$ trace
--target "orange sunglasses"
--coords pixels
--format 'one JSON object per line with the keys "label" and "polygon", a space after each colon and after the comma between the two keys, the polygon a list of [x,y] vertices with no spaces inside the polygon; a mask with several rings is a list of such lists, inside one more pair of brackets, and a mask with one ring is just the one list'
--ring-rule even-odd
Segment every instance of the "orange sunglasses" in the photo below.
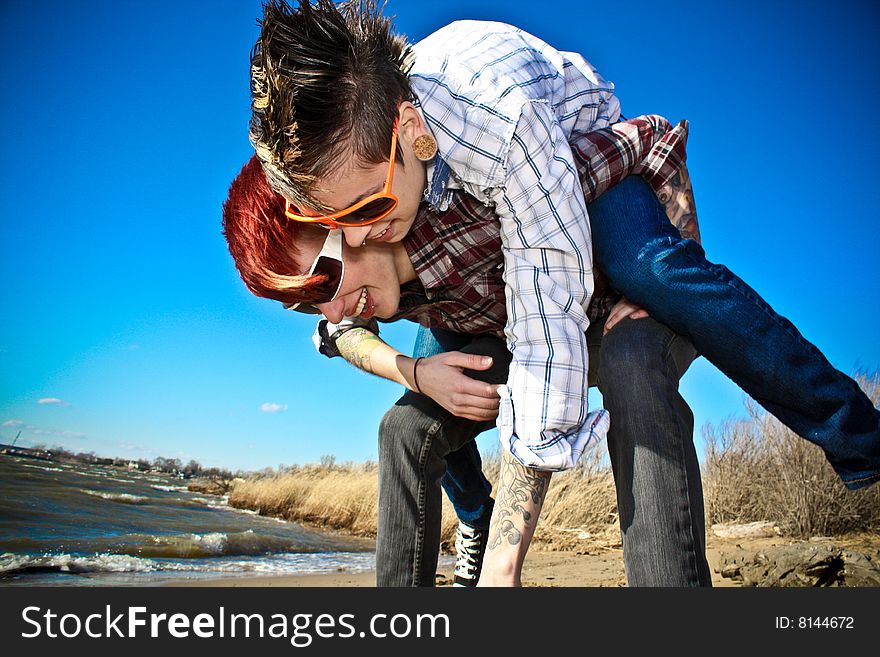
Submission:
{"label": "orange sunglasses", "polygon": [[348,208],[328,215],[310,216],[302,215],[290,202],[286,202],[285,215],[292,220],[309,223],[318,223],[327,228],[333,229],[342,227],[363,226],[377,222],[384,218],[394,210],[398,204],[398,198],[391,192],[396,155],[397,135],[397,121],[395,121],[392,136],[388,170],[383,190],[379,193],[373,194],[359,201]]}

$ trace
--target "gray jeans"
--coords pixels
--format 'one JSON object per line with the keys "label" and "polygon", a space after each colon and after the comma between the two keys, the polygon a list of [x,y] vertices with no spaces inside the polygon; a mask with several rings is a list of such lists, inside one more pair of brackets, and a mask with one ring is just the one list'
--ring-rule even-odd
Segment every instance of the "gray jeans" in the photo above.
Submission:
{"label": "gray jeans", "polygon": [[[700,471],[693,443],[693,415],[678,391],[678,382],[696,354],[689,342],[651,318],[621,321],[603,340],[601,321],[593,323],[587,335],[590,352],[590,385],[597,384],[613,420],[608,436],[610,457],[615,478],[627,576],[630,586],[711,586],[705,554],[705,532]],[[445,472],[445,454],[458,449],[494,424],[456,417],[426,397],[408,391],[384,416],[379,431],[379,510],[377,548],[377,582],[379,586],[433,586],[437,564],[441,518],[440,481]],[[475,378],[494,383],[505,383],[510,356],[502,340],[478,336],[461,350],[494,357],[492,370],[468,373]]]}

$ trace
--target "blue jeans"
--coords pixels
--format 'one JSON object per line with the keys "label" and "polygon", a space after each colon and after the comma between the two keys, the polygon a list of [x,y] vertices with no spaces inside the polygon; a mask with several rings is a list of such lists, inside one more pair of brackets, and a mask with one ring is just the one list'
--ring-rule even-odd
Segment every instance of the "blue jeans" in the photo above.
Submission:
{"label": "blue jeans", "polygon": [[697,350],[773,415],[799,435],[820,446],[845,485],[852,490],[880,481],[880,414],[854,380],[834,368],[816,347],[807,341],[789,321],[775,312],[757,293],[725,267],[707,262],[703,249],[693,240],[683,240],[668,220],[649,185],[639,177],[630,177],[598,198],[589,207],[596,265],[607,274],[613,286],[634,302],[650,310],[651,316],[689,339]]}
{"label": "blue jeans", "polygon": [[[492,486],[483,473],[481,457],[475,441],[469,441],[461,448],[446,455],[446,473],[440,482],[455,511],[459,521],[475,529],[488,530],[494,503],[491,493]],[[470,342],[471,337],[441,329],[429,329],[419,326],[412,357],[427,357],[446,352],[460,349]]]}

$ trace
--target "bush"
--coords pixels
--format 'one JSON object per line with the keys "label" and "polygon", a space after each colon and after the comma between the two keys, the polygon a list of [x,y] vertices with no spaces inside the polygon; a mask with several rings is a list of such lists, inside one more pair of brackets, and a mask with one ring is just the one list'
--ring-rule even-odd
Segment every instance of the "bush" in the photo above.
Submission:
{"label": "bush", "polygon": [[[847,490],[826,459],[821,448],[799,437],[750,400],[747,404],[750,419],[724,423],[717,429],[710,424],[705,428],[706,454],[704,462],[704,489],[706,501],[707,521],[711,523],[768,520],[777,523],[784,533],[799,536],[835,534],[880,530],[880,484],[856,491]],[[875,373],[856,377],[876,406],[880,389],[880,376]]]}

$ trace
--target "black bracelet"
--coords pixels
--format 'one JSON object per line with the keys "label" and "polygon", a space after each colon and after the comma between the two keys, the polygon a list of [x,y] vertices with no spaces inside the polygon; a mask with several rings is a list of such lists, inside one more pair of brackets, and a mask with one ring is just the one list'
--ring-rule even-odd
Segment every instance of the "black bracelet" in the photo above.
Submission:
{"label": "black bracelet", "polygon": [[418,383],[417,374],[417,369],[419,362],[425,357],[418,357],[415,361],[413,371],[413,383],[416,390],[419,394],[422,394]]}

